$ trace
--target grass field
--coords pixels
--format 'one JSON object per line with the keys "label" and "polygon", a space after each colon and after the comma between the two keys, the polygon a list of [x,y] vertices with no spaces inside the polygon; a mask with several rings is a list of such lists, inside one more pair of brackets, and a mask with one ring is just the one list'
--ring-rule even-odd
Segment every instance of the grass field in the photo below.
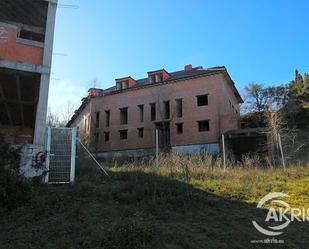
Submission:
{"label": "grass field", "polygon": [[162,164],[158,170],[151,167],[152,161],[120,165],[110,165],[109,170],[111,177],[101,176],[99,172],[85,168],[81,169],[75,185],[44,186],[38,185],[32,187],[32,197],[26,203],[11,211],[1,209],[0,228],[0,249],[45,248],[106,248],[110,249],[171,248],[302,248],[309,248],[309,222],[292,222],[277,239],[285,240],[283,245],[274,245],[252,244],[251,240],[267,239],[252,226],[252,220],[263,223],[267,211],[256,208],[256,204],[262,197],[270,192],[286,192],[290,197],[283,199],[293,207],[309,208],[309,168],[305,167],[282,169],[229,168],[225,171],[219,168],[203,167],[197,162],[189,166],[183,161],[174,160],[173,165]]}

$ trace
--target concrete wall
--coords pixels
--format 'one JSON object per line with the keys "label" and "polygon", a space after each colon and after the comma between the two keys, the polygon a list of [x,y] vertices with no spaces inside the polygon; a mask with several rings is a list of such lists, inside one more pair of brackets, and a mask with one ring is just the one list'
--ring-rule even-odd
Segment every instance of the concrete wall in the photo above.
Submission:
{"label": "concrete wall", "polygon": [[21,152],[21,156],[20,173],[23,176],[27,178],[31,178],[33,177],[42,175],[43,171],[43,169],[34,167],[36,157],[38,153],[44,153],[45,150],[43,146],[39,146],[30,144],[25,144],[27,145],[24,145]]}
{"label": "concrete wall", "polygon": [[14,144],[27,144],[32,143],[33,137],[33,129],[28,127],[12,126],[8,126],[0,125],[1,136],[3,136],[4,141]]}
{"label": "concrete wall", "polygon": [[[111,159],[116,158],[127,158],[125,157],[136,158],[140,157],[149,156],[155,154],[155,148],[145,148],[141,149],[119,150],[114,151],[102,152],[95,153],[95,156],[99,158]],[[173,153],[182,153],[186,154],[203,153],[208,152],[206,153],[214,154],[214,155],[219,153],[220,147],[219,149],[219,144],[215,143],[213,144],[204,144],[186,145],[174,146],[171,148]]]}
{"label": "concrete wall", "polygon": [[[221,134],[229,130],[238,128],[240,116],[234,112],[231,111],[229,106],[226,102],[227,94],[232,95],[232,90],[226,86],[228,83],[226,77],[222,74],[214,74],[214,75],[187,80],[140,89],[131,91],[127,91],[117,94],[98,97],[91,100],[92,104],[91,112],[92,128],[95,117],[95,113],[100,111],[100,123],[98,128],[91,131],[93,137],[93,133],[99,133],[99,142],[97,148],[97,152],[104,152],[124,150],[132,150],[152,148],[155,146],[155,122],[150,121],[150,103],[157,102],[157,117],[156,121],[162,121],[163,101],[170,100],[170,108],[171,118],[170,122],[171,142],[171,147],[180,146],[184,146],[200,144],[218,144],[218,139]],[[175,99],[183,98],[183,118],[177,118],[175,114],[176,104]],[[120,113],[119,108],[128,107],[128,125],[120,125]],[[205,132],[199,132],[197,120],[210,120],[210,130]],[[197,100],[196,95],[209,94],[209,104],[206,106],[197,106]],[[138,105],[144,104],[144,122],[139,121]],[[119,130],[128,129],[128,140],[120,140]],[[105,121],[105,110],[110,110],[110,126],[106,128]],[[176,123],[183,123],[183,134],[177,134],[176,129]],[[138,128],[144,128],[144,138],[138,138]],[[104,132],[110,132],[110,140],[107,142],[104,141]],[[210,149],[215,151],[217,149]]]}
{"label": "concrete wall", "polygon": [[85,145],[89,146],[91,129],[91,119],[90,112],[91,114],[90,108],[90,103],[88,103],[84,108],[83,110],[74,121],[72,124],[72,127],[76,127],[77,129],[78,137]]}

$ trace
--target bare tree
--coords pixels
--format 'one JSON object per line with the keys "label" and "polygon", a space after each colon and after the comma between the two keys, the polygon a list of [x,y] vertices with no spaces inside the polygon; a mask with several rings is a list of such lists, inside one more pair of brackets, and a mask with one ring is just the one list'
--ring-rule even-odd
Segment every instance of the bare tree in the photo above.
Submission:
{"label": "bare tree", "polygon": [[52,109],[51,107],[48,108],[47,117],[47,126],[52,127],[65,127],[69,120],[70,120],[76,109],[76,105],[71,102],[72,101],[67,101],[67,102],[56,109]]}
{"label": "bare tree", "polygon": [[50,127],[59,127],[60,125],[60,121],[59,116],[54,113],[50,107],[48,107],[47,116],[47,126]]}
{"label": "bare tree", "polygon": [[74,112],[77,108],[76,104],[75,104],[70,101],[68,101],[59,108],[58,109],[58,113],[61,120],[61,122],[66,124],[71,118],[74,113]]}
{"label": "bare tree", "polygon": [[282,165],[285,166],[285,162],[283,152],[282,144],[281,135],[290,132],[283,126],[285,126],[284,121],[282,117],[281,110],[277,108],[277,109],[273,108],[273,103],[269,102],[264,112],[264,117],[265,117],[268,130],[268,142],[270,161],[271,161],[273,165],[278,165],[281,160]]}

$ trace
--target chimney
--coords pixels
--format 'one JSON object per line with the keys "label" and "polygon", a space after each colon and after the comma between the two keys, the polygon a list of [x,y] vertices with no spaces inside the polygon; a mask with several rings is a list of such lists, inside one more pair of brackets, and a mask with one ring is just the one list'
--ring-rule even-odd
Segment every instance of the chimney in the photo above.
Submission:
{"label": "chimney", "polygon": [[191,71],[192,69],[192,65],[190,64],[184,66],[184,71]]}

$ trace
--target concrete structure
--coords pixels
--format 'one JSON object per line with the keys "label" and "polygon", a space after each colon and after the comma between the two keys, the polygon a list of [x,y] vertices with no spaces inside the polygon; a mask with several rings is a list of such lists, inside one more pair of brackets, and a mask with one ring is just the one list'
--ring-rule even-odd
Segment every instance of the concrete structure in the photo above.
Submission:
{"label": "concrete structure", "polygon": [[163,69],[149,72],[147,78],[134,80],[131,76],[117,79],[115,86],[108,89],[90,89],[88,97],[84,98],[81,106],[76,112],[68,124],[69,127],[77,127],[81,138],[97,155],[107,157],[124,156],[139,156],[152,153],[155,146],[155,129],[159,129],[159,139],[160,149],[164,151],[169,150],[184,152],[190,152],[208,151],[212,153],[218,153],[220,135],[230,130],[238,129],[240,124],[239,104],[243,102],[225,67],[216,67],[205,69],[198,67],[194,68],[190,65],[186,65],[184,70],[170,73]]}
{"label": "concrete structure", "polygon": [[55,20],[57,5],[57,0],[1,0],[0,3],[0,134],[7,141],[17,144],[27,144],[25,153],[27,157],[28,155],[43,150],[45,134],[47,106],[52,57]]}

